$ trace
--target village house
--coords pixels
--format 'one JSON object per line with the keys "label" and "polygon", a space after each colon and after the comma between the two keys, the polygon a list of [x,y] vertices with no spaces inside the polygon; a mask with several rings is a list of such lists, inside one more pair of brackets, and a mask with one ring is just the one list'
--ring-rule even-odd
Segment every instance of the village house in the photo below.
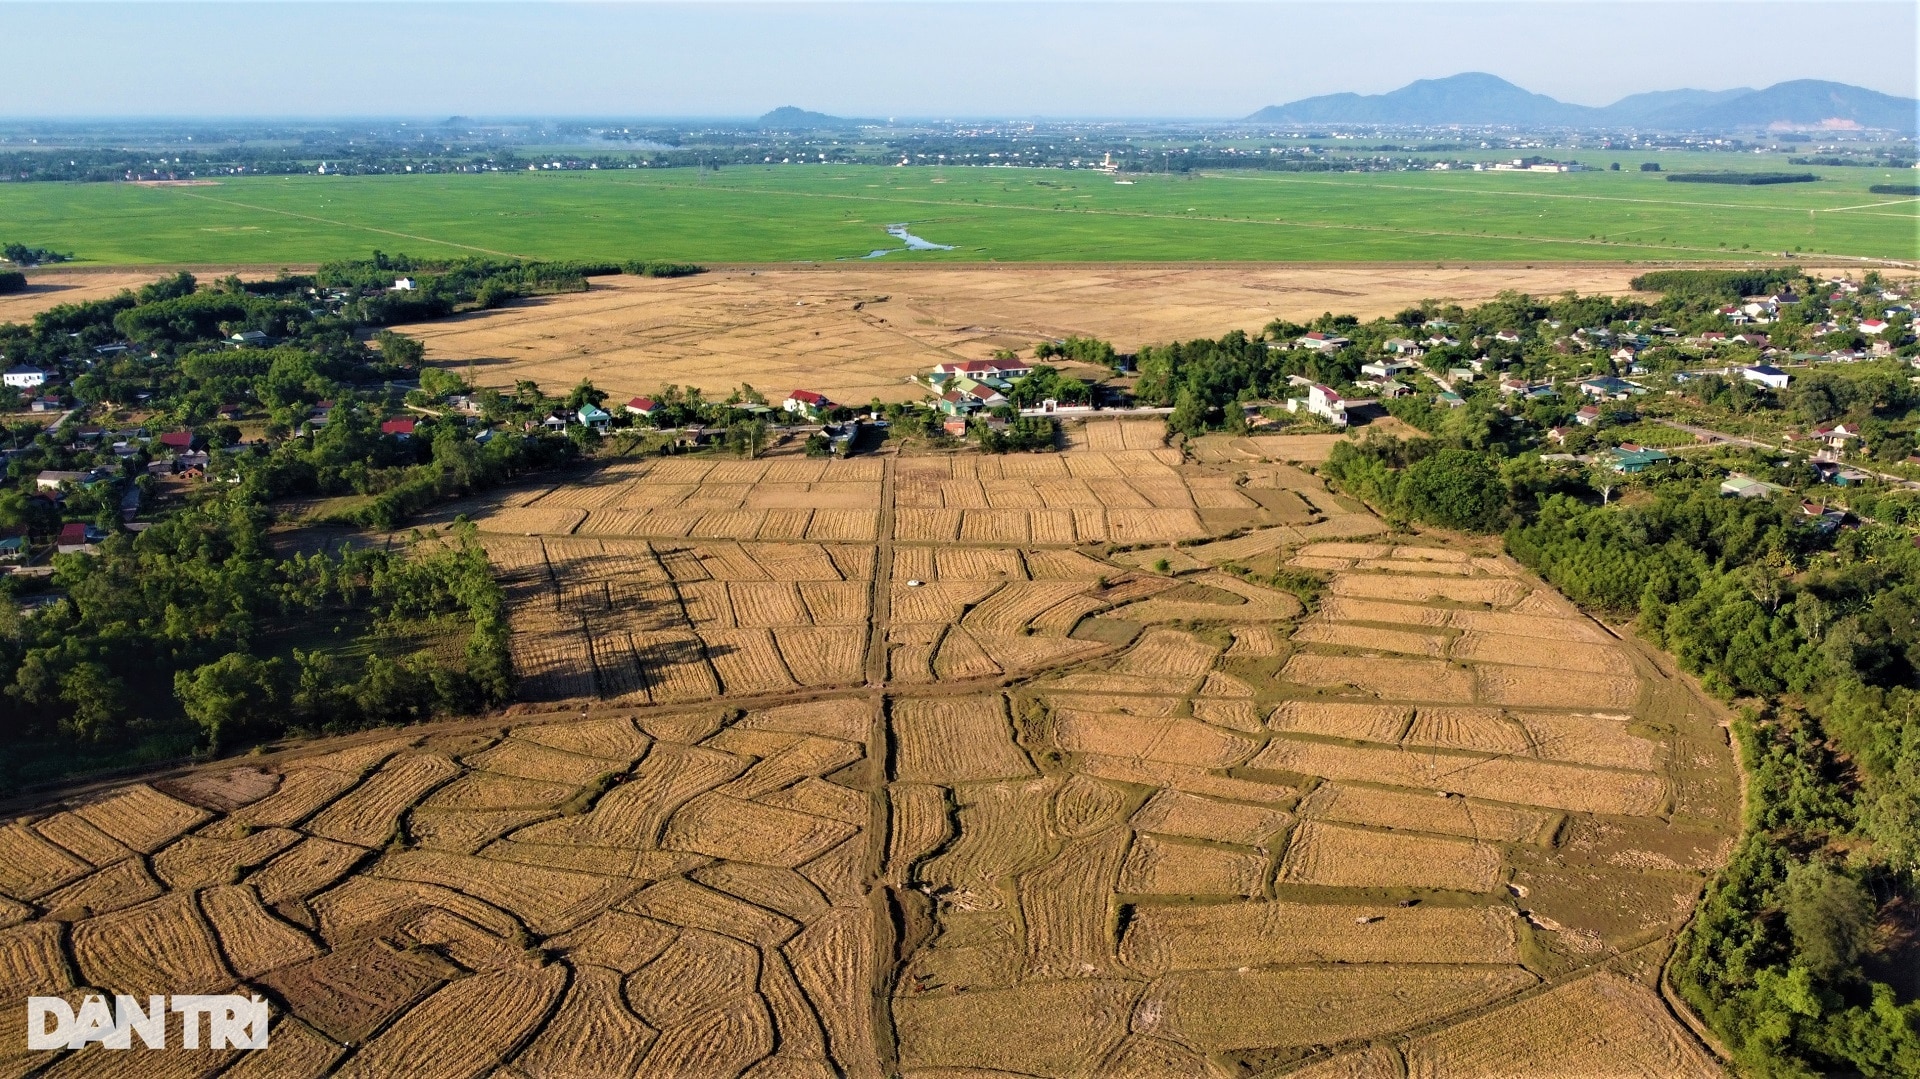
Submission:
{"label": "village house", "polygon": [[[1315,383],[1310,385],[1305,406],[1309,413],[1319,416],[1335,426],[1343,427],[1348,424],[1348,419],[1345,402],[1334,390],[1322,384]],[[1294,400],[1289,401],[1290,410],[1294,407]]]}
{"label": "village house", "polygon": [[597,431],[604,431],[611,421],[612,417],[608,412],[587,401],[578,409],[576,415],[578,422],[589,429]]}
{"label": "village house", "polygon": [[1744,499],[1770,497],[1777,494],[1785,493],[1787,489],[1779,485],[1754,479],[1743,474],[1735,472],[1719,486],[1720,494]]}
{"label": "village house", "polygon": [[1575,422],[1582,426],[1593,427],[1599,424],[1601,417],[1600,410],[1594,406],[1584,406],[1576,411]]}
{"label": "village house", "polygon": [[978,403],[980,408],[995,408],[1008,404],[1008,398],[995,386],[990,383],[975,380],[969,377],[962,376],[953,380],[948,386],[950,392],[956,392]]}
{"label": "village house", "polygon": [[783,411],[810,419],[820,419],[833,408],[832,402],[823,395],[810,390],[796,389],[790,393],[783,403]]}
{"label": "village house", "polygon": [[1880,319],[1867,319],[1860,322],[1859,327],[1861,333],[1871,335],[1878,335],[1884,333],[1890,324]]}
{"label": "village house", "polygon": [[1611,376],[1603,376],[1580,382],[1580,389],[1584,395],[1601,399],[1624,399],[1630,395],[1641,394],[1645,392],[1644,388],[1626,380]]}
{"label": "village house", "polygon": [[1789,384],[1790,376],[1780,368],[1770,365],[1757,365],[1740,368],[1740,372],[1746,380],[1758,383],[1774,389],[1785,389]]}
{"label": "village house", "polygon": [[1368,361],[1360,367],[1361,374],[1384,380],[1396,377],[1401,373],[1416,370],[1415,364],[1401,360]]}
{"label": "village house", "polygon": [[88,486],[102,478],[106,474],[95,471],[43,470],[36,477],[36,490],[59,491],[64,485]]}
{"label": "village house", "polygon": [[1311,332],[1297,339],[1296,344],[1300,347],[1320,351],[1333,351],[1351,344],[1350,339],[1344,337],[1317,332]]}
{"label": "village house", "polygon": [[1026,377],[1032,372],[1030,366],[1016,359],[1004,360],[978,360],[934,365],[928,381],[938,386],[950,379],[963,376],[978,380],[991,379],[1011,381]]}
{"label": "village house", "polygon": [[15,389],[30,389],[44,385],[47,381],[50,373],[37,367],[23,364],[8,368],[0,378],[5,387]]}
{"label": "village house", "polygon": [[936,407],[942,412],[952,416],[964,416],[969,415],[983,407],[980,400],[956,389],[948,389],[936,400]]}
{"label": "village house", "polygon": [[417,427],[417,419],[410,417],[399,417],[384,421],[380,428],[381,434],[404,440],[413,437]]}
{"label": "village house", "polygon": [[96,549],[94,544],[105,537],[95,527],[79,522],[70,522],[63,525],[56,540],[56,551],[61,554],[83,553],[92,554]]}
{"label": "village house", "polygon": [[1836,450],[1844,450],[1851,442],[1858,441],[1861,437],[1860,427],[1841,423],[1816,428],[1806,437],[1823,443]]}
{"label": "village house", "polygon": [[1624,443],[1618,447],[1609,451],[1604,455],[1609,461],[1613,471],[1625,474],[1634,474],[1642,472],[1657,464],[1664,464],[1671,460],[1669,455],[1660,450],[1643,447],[1633,443]]}
{"label": "village house", "polygon": [[661,406],[651,398],[645,397],[633,397],[624,406],[626,413],[643,419],[652,420],[661,410]]}

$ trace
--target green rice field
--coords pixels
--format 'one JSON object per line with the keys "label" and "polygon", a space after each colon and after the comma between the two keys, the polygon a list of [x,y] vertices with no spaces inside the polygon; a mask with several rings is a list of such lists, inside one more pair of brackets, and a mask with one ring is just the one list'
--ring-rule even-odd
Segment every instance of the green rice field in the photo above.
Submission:
{"label": "green rice field", "polygon": [[[1114,177],[1097,172],[1016,168],[795,166],[530,172],[418,176],[229,178],[207,186],[28,183],[0,184],[0,239],[71,251],[87,264],[297,264],[364,255],[372,249],[423,255],[472,253],[547,258],[655,258],[721,263],[853,260],[888,247],[883,261],[1617,261],[1743,259],[1776,254],[1920,260],[1920,199],[1870,194],[1869,184],[1911,181],[1910,170],[1822,168],[1820,182],[1761,186],[1670,183],[1629,163],[1621,170],[1558,174],[1470,172],[1328,173],[1235,172]],[[955,250],[907,252],[884,228],[904,222],[915,235]]]}

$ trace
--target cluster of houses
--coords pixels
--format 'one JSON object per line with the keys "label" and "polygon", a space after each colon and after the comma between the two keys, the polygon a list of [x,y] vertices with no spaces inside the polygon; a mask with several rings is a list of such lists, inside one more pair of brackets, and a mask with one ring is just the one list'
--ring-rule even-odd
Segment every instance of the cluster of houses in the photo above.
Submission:
{"label": "cluster of houses", "polygon": [[938,396],[934,406],[947,415],[963,420],[973,414],[1008,404],[1013,384],[1031,374],[1030,366],[1016,359],[967,361],[935,365],[925,380]]}
{"label": "cluster of houses", "polygon": [[1535,157],[1528,157],[1492,162],[1473,162],[1472,171],[1518,172],[1541,173],[1561,173],[1582,172],[1588,170],[1586,165],[1576,162],[1564,162]]}

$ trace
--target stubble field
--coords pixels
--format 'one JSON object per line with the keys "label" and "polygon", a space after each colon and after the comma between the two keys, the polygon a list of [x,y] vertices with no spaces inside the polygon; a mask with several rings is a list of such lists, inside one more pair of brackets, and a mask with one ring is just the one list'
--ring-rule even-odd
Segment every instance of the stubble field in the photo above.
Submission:
{"label": "stubble field", "polygon": [[1241,328],[1254,333],[1277,316],[1306,321],[1328,310],[1369,318],[1393,313],[1432,296],[1474,304],[1509,288],[1544,295],[1575,289],[1583,293],[1626,294],[1631,267],[1547,264],[1535,267],[1247,266],[914,266],[821,270],[788,268],[722,269],[687,279],[595,278],[588,293],[523,301],[499,310],[399,328],[426,343],[428,359],[483,385],[506,387],[528,378],[555,392],[588,378],[620,400],[676,383],[723,396],[739,383],[748,383],[777,400],[793,388],[810,388],[844,402],[913,400],[924,392],[904,380],[941,363],[987,358],[997,348],[1027,349],[1039,340],[1084,335],[1111,341],[1122,350]]}
{"label": "stubble field", "polygon": [[[276,1026],[266,1054],[200,1053],[193,1075],[908,1075],[1711,1076],[1720,1069],[1653,989],[1674,934],[1736,831],[1734,765],[1715,710],[1640,650],[1582,615],[1487,544],[1399,534],[1286,461],[1326,452],[1318,441],[1208,438],[1184,454],[1153,424],[1091,423],[1057,456],[617,461],[579,484],[519,490],[464,507],[511,593],[514,660],[527,702],[509,717],[372,735],[154,779],[45,806],[0,830],[0,1009],[31,993],[254,991],[271,1000]],[[1130,541],[1035,526],[1054,497],[1171,516]],[[97,1048],[60,1056],[7,1050],[5,1073],[94,1074],[112,1062]],[[1291,563],[1324,576],[1316,605],[1260,584],[1260,573]],[[809,534],[820,514],[767,531],[815,498],[867,516],[829,537]],[[912,513],[957,514],[949,531],[923,529]],[[1191,568],[1164,573],[1139,568],[1165,552]]]}

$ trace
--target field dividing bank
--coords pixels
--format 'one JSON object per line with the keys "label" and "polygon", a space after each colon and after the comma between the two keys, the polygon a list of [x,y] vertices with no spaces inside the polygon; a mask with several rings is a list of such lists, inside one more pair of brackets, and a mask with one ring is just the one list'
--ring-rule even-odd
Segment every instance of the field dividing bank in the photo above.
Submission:
{"label": "field dividing bank", "polygon": [[[1758,188],[1666,184],[1664,174],[1597,171],[1554,175],[1455,172],[1338,174],[1310,179],[1263,173],[1110,176],[1090,171],[1001,168],[895,168],[830,166],[736,167],[714,172],[650,169],[384,177],[235,177],[208,187],[30,183],[0,185],[0,220],[95,264],[306,263],[416,244],[548,258],[645,258],[747,263],[858,260],[880,249],[886,262],[1071,261],[1262,261],[1645,260],[1744,258],[1790,250],[1850,258],[1920,258],[1911,214],[1861,208],[1884,170],[1814,168],[1821,182]],[[883,229],[899,221],[952,250],[907,253]]]}

